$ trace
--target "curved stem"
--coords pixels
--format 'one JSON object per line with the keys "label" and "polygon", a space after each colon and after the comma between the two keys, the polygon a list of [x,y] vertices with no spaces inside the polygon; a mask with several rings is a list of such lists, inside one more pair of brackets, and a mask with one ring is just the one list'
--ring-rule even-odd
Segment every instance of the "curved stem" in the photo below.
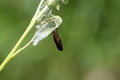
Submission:
{"label": "curved stem", "polygon": [[[54,3],[53,4],[54,0],[50,0],[50,2],[48,2],[49,5],[47,5],[43,8],[43,10],[39,11],[41,6],[42,6],[44,0],[41,0],[41,1],[36,11],[35,15],[33,17],[29,25],[28,25],[27,29],[25,31],[21,37],[15,45],[9,54],[5,59],[2,64],[0,65],[0,71],[2,71],[3,68],[5,67],[6,64],[8,63],[13,57],[16,56],[18,53],[21,52],[22,50],[25,49],[28,45],[30,45],[31,42],[32,41],[28,42],[28,44],[26,44],[25,46],[19,49],[18,49],[22,42],[23,42],[23,40],[24,40],[30,31],[35,25],[37,20],[39,19],[41,21],[41,16],[43,16],[45,12],[46,13],[47,10],[48,10],[50,5],[53,5]],[[18,50],[17,50],[18,49]]]}
{"label": "curved stem", "polygon": [[8,62],[12,59],[15,52],[23,41],[27,35],[34,25],[35,23],[35,21],[31,21],[31,22],[26,30],[16,44],[9,54],[0,66],[0,71],[2,71],[2,70]]}
{"label": "curved stem", "polygon": [[24,46],[16,51],[13,56],[14,57],[20,52],[29,46],[32,42],[34,38],[34,35],[33,38]]}
{"label": "curved stem", "polygon": [[[38,6],[37,10],[35,11],[37,11],[33,17],[29,25],[21,37],[13,48],[9,54],[5,59],[0,66],[0,71],[2,71],[2,70],[9,61],[14,57],[14,53],[16,53],[16,51],[25,38],[35,24],[36,18],[35,19],[37,12],[38,14],[38,11],[40,7]],[[18,52],[22,51],[23,49],[17,52],[18,55]],[[39,15],[42,16],[42,15],[43,14]],[[40,1],[40,3],[39,6],[41,3]],[[44,11],[45,11],[45,10],[44,9]],[[43,13],[43,12],[42,11],[42,13]]]}

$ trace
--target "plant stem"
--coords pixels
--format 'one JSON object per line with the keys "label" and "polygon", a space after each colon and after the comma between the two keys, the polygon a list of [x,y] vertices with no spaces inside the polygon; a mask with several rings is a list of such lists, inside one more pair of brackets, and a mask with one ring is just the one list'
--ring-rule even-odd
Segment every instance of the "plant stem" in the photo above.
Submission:
{"label": "plant stem", "polygon": [[31,21],[28,27],[21,37],[16,44],[9,54],[0,66],[0,71],[2,71],[2,70],[8,62],[12,59],[14,54],[18,48],[25,38],[29,32],[32,28],[35,23],[35,21]]}
{"label": "plant stem", "polygon": [[32,42],[33,38],[32,38],[26,45],[19,49],[14,53],[13,58],[15,56],[20,52],[29,46]]}
{"label": "plant stem", "polygon": [[26,48],[31,42],[31,41],[26,44],[26,45],[19,49],[18,49],[21,44],[26,37],[30,31],[35,25],[37,20],[39,20],[40,23],[42,18],[40,18],[44,15],[45,16],[44,14],[48,11],[46,10],[49,10],[51,5],[53,6],[54,3],[55,5],[55,0],[49,0],[48,4],[40,11],[39,11],[44,1],[45,0],[41,0],[41,2],[40,2],[35,14],[32,19],[30,23],[25,31],[21,37],[18,41],[10,52],[9,55],[8,55],[0,66],[0,72],[1,72],[7,63],[20,52]]}

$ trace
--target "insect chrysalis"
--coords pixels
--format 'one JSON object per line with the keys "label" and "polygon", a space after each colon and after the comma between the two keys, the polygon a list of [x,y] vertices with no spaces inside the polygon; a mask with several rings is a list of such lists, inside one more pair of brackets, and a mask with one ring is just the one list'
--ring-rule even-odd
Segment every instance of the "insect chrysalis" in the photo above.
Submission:
{"label": "insect chrysalis", "polygon": [[56,28],[53,32],[53,38],[57,48],[58,48],[58,50],[62,51],[63,49],[62,41],[61,40],[58,34],[57,30]]}
{"label": "insect chrysalis", "polygon": [[58,16],[54,16],[52,15],[51,17],[46,19],[40,23],[40,24],[36,26],[37,29],[34,35],[32,42],[35,47],[40,41],[44,39],[49,35],[57,28],[58,28],[61,23],[62,23],[62,19]]}

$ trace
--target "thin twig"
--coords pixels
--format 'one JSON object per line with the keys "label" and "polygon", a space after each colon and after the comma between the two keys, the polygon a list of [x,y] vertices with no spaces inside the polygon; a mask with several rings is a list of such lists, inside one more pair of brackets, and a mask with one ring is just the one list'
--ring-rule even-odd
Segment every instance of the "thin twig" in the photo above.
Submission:
{"label": "thin twig", "polygon": [[42,7],[42,6],[44,2],[44,0],[40,0],[42,1],[40,2],[38,7],[35,13],[35,14],[32,19],[27,28],[23,34],[13,48],[10,52],[9,55],[8,55],[0,66],[0,71],[2,71],[2,70],[8,62],[20,52],[30,45],[32,41],[31,39],[26,45],[19,49],[18,49],[22,43],[23,41],[31,30],[36,24],[36,22],[38,19],[40,23],[42,20],[41,21],[42,18],[41,17],[50,9],[52,9],[49,7],[55,5],[55,1],[57,0],[48,0],[49,2],[44,6],[42,10],[39,9]]}

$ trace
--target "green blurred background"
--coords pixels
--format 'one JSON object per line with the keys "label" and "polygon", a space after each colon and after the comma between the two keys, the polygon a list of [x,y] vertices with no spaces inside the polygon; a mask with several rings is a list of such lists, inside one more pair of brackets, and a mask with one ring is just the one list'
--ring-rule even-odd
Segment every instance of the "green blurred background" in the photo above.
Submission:
{"label": "green blurred background", "polygon": [[[70,0],[68,5],[62,5],[61,10],[59,11],[54,10],[54,14],[59,15],[64,19],[63,24],[60,26],[59,31],[64,47],[64,51],[61,52],[57,50],[57,49],[52,39],[52,35],[51,35],[40,43],[35,47],[31,45],[26,49],[9,62],[2,72],[0,74],[0,80],[120,80],[120,0]],[[40,0],[0,0],[0,63],[3,63],[2,62],[8,54],[19,38],[25,30],[29,23],[38,5]],[[33,30],[26,41],[25,42],[32,36],[35,30],[34,28]]]}

